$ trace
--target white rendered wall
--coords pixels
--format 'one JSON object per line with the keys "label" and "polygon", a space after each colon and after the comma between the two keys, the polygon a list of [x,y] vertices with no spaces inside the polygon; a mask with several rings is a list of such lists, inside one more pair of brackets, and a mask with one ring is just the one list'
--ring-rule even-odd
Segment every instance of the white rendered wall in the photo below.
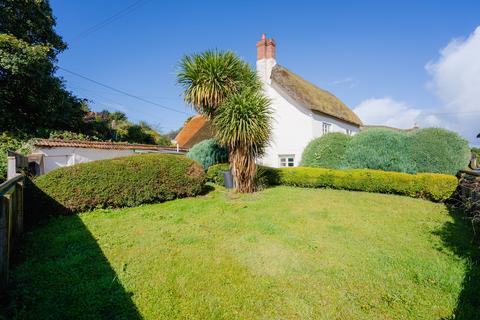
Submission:
{"label": "white rendered wall", "polygon": [[347,129],[354,134],[359,131],[359,127],[330,116],[318,113],[292,99],[276,83],[271,81],[270,77],[272,67],[276,64],[274,59],[264,59],[257,62],[257,74],[263,83],[265,95],[271,99],[271,107],[273,111],[272,138],[269,146],[264,157],[258,160],[259,164],[272,167],[280,167],[280,156],[285,155],[294,155],[294,165],[299,166],[304,148],[313,139],[322,136],[323,132],[322,127],[323,122],[331,123],[330,132],[338,132],[347,133]]}
{"label": "white rendered wall", "polygon": [[93,161],[97,160],[108,159],[132,155],[136,153],[132,150],[116,150],[80,148],[62,147],[57,147],[53,148],[39,148],[33,151],[35,153],[44,155],[43,161],[44,163],[44,174],[59,167],[70,166],[75,164]]}

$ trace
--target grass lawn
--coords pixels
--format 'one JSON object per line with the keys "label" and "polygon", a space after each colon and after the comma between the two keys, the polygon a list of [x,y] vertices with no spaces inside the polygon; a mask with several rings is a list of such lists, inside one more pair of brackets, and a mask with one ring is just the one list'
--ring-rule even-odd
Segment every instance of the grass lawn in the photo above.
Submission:
{"label": "grass lawn", "polygon": [[479,268],[469,261],[479,255],[472,244],[469,228],[444,205],[407,197],[344,191],[278,187],[249,195],[240,195],[217,189],[202,197],[118,210],[103,210],[74,216],[54,218],[27,235],[12,274],[13,282],[8,303],[9,317],[23,319],[350,319],[454,319],[477,319],[479,308]]}

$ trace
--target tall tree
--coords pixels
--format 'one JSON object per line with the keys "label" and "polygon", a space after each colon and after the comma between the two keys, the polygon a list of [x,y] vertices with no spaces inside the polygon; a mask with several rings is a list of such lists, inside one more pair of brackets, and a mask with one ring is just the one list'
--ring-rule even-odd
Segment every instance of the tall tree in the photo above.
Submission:
{"label": "tall tree", "polygon": [[212,120],[216,138],[221,145],[226,146],[229,150],[229,159],[238,192],[251,192],[255,190],[254,179],[256,168],[255,159],[262,155],[269,140],[271,129],[271,113],[269,107],[269,100],[264,97],[261,91],[261,84],[251,67],[231,52],[215,51],[207,51],[202,53],[184,57],[181,61],[177,79],[178,83],[184,88],[184,101],[193,106],[198,112],[207,116]]}
{"label": "tall tree", "polygon": [[198,112],[207,116],[213,120],[216,111],[222,104],[228,96],[239,92],[247,87],[251,87],[260,88],[260,84],[255,74],[251,72],[250,66],[237,57],[233,52],[227,51],[216,51],[211,50],[201,53],[183,57],[180,63],[180,69],[177,75],[177,81],[184,89],[183,97],[186,103],[192,105]]}
{"label": "tall tree", "polygon": [[0,119],[0,131],[8,131],[33,135],[45,135],[52,130],[79,130],[84,114],[88,109],[84,101],[74,96],[65,89],[62,79],[55,76],[55,68],[56,56],[65,49],[66,45],[58,34],[54,31],[55,21],[48,0],[0,0],[0,111],[2,115]]}
{"label": "tall tree", "polygon": [[215,137],[220,144],[227,147],[229,151],[229,159],[237,187],[237,191],[247,193],[255,191],[254,179],[256,172],[256,159],[263,155],[270,139],[272,115],[270,108],[270,100],[263,95],[262,92],[256,89],[245,89],[238,93],[231,95],[218,110],[214,122],[214,126],[216,130]]}

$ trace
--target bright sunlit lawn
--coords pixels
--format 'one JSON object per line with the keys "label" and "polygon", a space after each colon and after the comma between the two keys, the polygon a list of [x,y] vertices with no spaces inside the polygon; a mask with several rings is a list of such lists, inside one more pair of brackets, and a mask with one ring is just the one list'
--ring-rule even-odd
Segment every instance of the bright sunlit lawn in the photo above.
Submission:
{"label": "bright sunlit lawn", "polygon": [[475,288],[478,284],[478,267],[470,264],[469,259],[478,253],[473,248],[468,226],[449,212],[444,205],[406,197],[356,192],[279,187],[248,195],[239,195],[218,188],[205,196],[121,210],[103,210],[75,216],[55,218],[27,235],[12,275],[14,286],[10,291],[10,317],[25,319],[175,319],[449,319],[456,313],[456,319],[474,319],[477,310]]}

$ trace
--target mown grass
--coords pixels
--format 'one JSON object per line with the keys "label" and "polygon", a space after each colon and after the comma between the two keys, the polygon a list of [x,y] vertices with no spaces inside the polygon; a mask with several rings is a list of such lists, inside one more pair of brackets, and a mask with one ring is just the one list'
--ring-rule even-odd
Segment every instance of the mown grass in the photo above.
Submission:
{"label": "mown grass", "polygon": [[479,309],[473,296],[478,283],[478,266],[471,263],[471,258],[478,253],[472,245],[468,227],[443,205],[406,197],[345,191],[277,187],[249,195],[237,195],[220,188],[201,197],[119,210],[102,210],[74,216],[54,218],[27,235],[12,276],[14,285],[10,290],[7,316],[19,319],[329,319],[454,319],[474,319]]}

